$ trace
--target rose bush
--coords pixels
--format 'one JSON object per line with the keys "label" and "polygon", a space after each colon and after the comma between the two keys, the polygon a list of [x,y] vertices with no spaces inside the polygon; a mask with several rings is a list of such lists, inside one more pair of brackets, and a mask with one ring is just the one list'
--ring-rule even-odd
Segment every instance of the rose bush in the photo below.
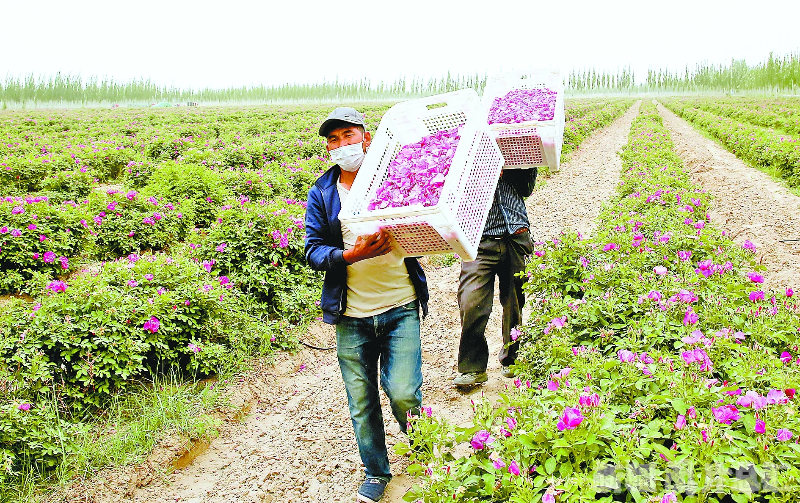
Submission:
{"label": "rose bush", "polygon": [[[127,257],[103,264],[99,271],[83,271],[66,281],[53,281],[35,295],[33,302],[17,300],[5,306],[0,316],[0,387],[0,469],[0,480],[21,468],[21,463],[42,463],[45,468],[54,466],[71,450],[70,433],[84,427],[85,413],[106,405],[114,393],[119,393],[138,383],[169,371],[191,379],[196,379],[240,366],[243,360],[291,345],[278,321],[265,321],[256,315],[246,299],[226,278],[213,276],[196,260],[159,254]],[[57,402],[62,410],[51,410]]]}
{"label": "rose bush", "polygon": [[29,197],[9,197],[0,200],[0,292],[17,291],[24,288],[26,281],[31,279],[34,272],[46,272],[53,275],[63,275],[71,271],[69,259],[83,252],[88,242],[89,230],[80,224],[87,219],[89,213],[85,206],[70,202],[59,204],[50,202],[47,196]]}
{"label": "rose bush", "polygon": [[164,198],[153,196],[148,197],[133,190],[125,192],[110,188],[106,193],[94,192],[88,200],[89,220],[80,224],[91,230],[93,250],[91,255],[104,259],[114,258],[143,250],[157,251],[166,249],[181,242],[192,228],[195,221],[196,207],[193,200],[179,199],[171,201]]}
{"label": "rose bush", "polygon": [[188,349],[188,344],[229,346],[229,351],[248,351],[246,341],[270,339],[269,325],[247,315],[238,299],[240,294],[227,279],[214,277],[194,260],[163,255],[133,255],[103,264],[98,272],[85,271],[66,281],[51,282],[29,302],[17,301],[4,310],[0,323],[4,344],[0,353],[0,359],[25,369],[40,369],[43,373],[29,384],[28,388],[37,391],[41,383],[56,381],[62,385],[67,396],[99,404],[109,393],[146,374],[175,365],[183,371],[197,371],[203,374],[215,373],[225,361],[206,359],[207,352],[199,356]]}
{"label": "rose bush", "polygon": [[256,298],[270,317],[283,317],[292,321],[299,321],[312,312],[317,312],[314,302],[318,300],[321,283],[320,274],[311,270],[304,261],[304,224],[305,202],[290,199],[268,203],[263,200],[254,202],[243,199],[230,205],[223,206],[217,220],[210,228],[207,235],[195,249],[195,255],[209,270],[228,278],[230,282]]}

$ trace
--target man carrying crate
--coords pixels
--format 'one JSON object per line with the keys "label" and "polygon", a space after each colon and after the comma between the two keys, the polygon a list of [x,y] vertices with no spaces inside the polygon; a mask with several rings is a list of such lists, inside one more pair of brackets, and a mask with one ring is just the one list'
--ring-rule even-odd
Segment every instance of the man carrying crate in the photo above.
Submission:
{"label": "man carrying crate", "polygon": [[503,376],[514,377],[510,367],[515,361],[519,344],[511,339],[511,330],[522,323],[521,312],[525,302],[523,290],[524,279],[516,275],[525,270],[525,259],[534,251],[529,231],[529,221],[524,200],[531,194],[535,185],[537,168],[529,169],[507,169],[501,173],[479,246],[476,260],[462,263],[458,296],[462,327],[458,359],[458,374],[452,382],[458,387],[470,387],[487,381],[489,350],[485,335],[485,331],[492,308],[495,276],[499,277],[499,295],[503,310],[502,333],[504,346],[499,355]]}
{"label": "man carrying crate", "polygon": [[387,233],[357,236],[341,225],[338,215],[355,179],[371,140],[371,134],[365,131],[363,115],[352,108],[341,107],[334,110],[320,126],[319,134],[327,139],[327,149],[335,165],[319,178],[309,192],[306,214],[305,258],[313,269],[325,272],[321,302],[324,322],[336,325],[337,353],[347,394],[350,414],[361,458],[365,466],[366,478],[357,493],[358,501],[372,503],[380,500],[391,477],[377,378],[389,399],[392,412],[402,431],[406,432],[408,416],[418,414],[421,406],[421,353],[419,308],[426,316],[428,296],[425,274],[415,258],[402,259],[390,253],[392,246]]}

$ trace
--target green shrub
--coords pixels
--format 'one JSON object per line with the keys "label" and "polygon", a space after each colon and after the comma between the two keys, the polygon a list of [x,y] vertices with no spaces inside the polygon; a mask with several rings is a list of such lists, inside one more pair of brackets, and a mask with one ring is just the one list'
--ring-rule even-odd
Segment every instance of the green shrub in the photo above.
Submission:
{"label": "green shrub", "polygon": [[37,191],[42,180],[50,171],[50,166],[41,159],[34,153],[29,153],[19,152],[15,156],[7,158],[0,163],[0,186],[5,188],[6,193],[21,194]]}
{"label": "green shrub", "polygon": [[51,204],[46,197],[7,198],[0,203],[0,291],[16,291],[21,289],[25,281],[30,279],[35,271],[47,272],[53,275],[65,274],[70,271],[69,259],[81,252],[88,244],[89,230],[80,222],[85,220],[87,213],[85,205],[73,203]]}
{"label": "green shrub", "polygon": [[221,275],[228,276],[233,283],[262,302],[272,316],[297,321],[308,315],[309,309],[319,297],[320,275],[309,268],[304,259],[304,216],[305,203],[288,200],[284,202],[263,203],[242,202],[233,206],[224,206],[219,214],[220,221],[213,223],[206,238],[197,250],[197,256]]}
{"label": "green shrub", "polygon": [[101,182],[106,182],[117,178],[131,161],[134,161],[140,157],[133,148],[127,148],[112,141],[98,141],[84,147],[80,146],[71,149],[77,165],[87,168],[90,173]]}
{"label": "green shrub", "polygon": [[174,204],[151,195],[148,199],[135,191],[129,191],[125,194],[111,190],[111,194],[93,193],[89,200],[90,219],[87,224],[94,235],[94,254],[101,258],[113,258],[144,250],[156,251],[165,249],[182,241],[194,224],[194,203],[190,200],[176,200]]}
{"label": "green shrub", "polygon": [[30,401],[17,400],[7,395],[0,398],[0,484],[18,473],[23,466],[31,467],[36,466],[43,471],[51,469],[61,462],[66,457],[75,453],[76,447],[73,442],[74,436],[85,432],[85,427],[80,423],[72,423],[61,418],[54,405],[54,400],[46,393],[42,393]]}
{"label": "green shrub", "polygon": [[121,178],[126,187],[139,190],[148,184],[152,175],[156,168],[156,164],[153,160],[149,160],[131,161],[126,165]]}
{"label": "green shrub", "polygon": [[94,182],[93,176],[87,171],[76,170],[74,171],[63,171],[51,176],[44,178],[39,185],[36,194],[38,196],[47,196],[51,202],[72,201],[77,201],[84,200],[91,192]]}
{"label": "green shrub", "polygon": [[270,327],[247,314],[238,299],[237,292],[226,278],[214,278],[202,266],[191,259],[152,255],[140,257],[133,255],[125,259],[106,263],[97,275],[82,274],[66,282],[53,282],[31,303],[16,302],[0,321],[4,342],[0,356],[0,360],[20,368],[28,391],[37,392],[50,383],[59,383],[67,397],[98,405],[114,390],[122,389],[136,379],[175,366],[184,372],[206,375],[218,372],[230,359],[233,353],[250,353],[255,350],[248,342],[271,338]]}
{"label": "green shrub", "polygon": [[214,221],[217,209],[221,204],[233,195],[224,184],[223,176],[209,168],[201,165],[181,164],[169,161],[160,164],[154,171],[150,177],[149,182],[142,190],[141,197],[147,198],[152,196],[162,198],[169,201],[191,201],[194,211],[193,225],[206,227]]}

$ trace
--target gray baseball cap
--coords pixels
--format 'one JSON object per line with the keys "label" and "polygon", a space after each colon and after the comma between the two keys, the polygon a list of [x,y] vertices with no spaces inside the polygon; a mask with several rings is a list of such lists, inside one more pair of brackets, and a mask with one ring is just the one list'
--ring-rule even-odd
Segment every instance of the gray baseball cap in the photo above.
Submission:
{"label": "gray baseball cap", "polygon": [[321,125],[319,129],[319,136],[327,137],[330,131],[336,128],[338,123],[342,122],[365,127],[364,116],[352,107],[338,107],[332,111]]}

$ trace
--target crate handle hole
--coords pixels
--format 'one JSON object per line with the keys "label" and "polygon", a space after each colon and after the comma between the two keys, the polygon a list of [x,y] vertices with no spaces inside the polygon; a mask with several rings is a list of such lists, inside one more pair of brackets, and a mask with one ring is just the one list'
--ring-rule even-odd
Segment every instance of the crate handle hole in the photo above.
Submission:
{"label": "crate handle hole", "polygon": [[438,103],[426,105],[427,109],[430,110],[446,107],[448,104],[445,102],[440,102],[442,103]]}

